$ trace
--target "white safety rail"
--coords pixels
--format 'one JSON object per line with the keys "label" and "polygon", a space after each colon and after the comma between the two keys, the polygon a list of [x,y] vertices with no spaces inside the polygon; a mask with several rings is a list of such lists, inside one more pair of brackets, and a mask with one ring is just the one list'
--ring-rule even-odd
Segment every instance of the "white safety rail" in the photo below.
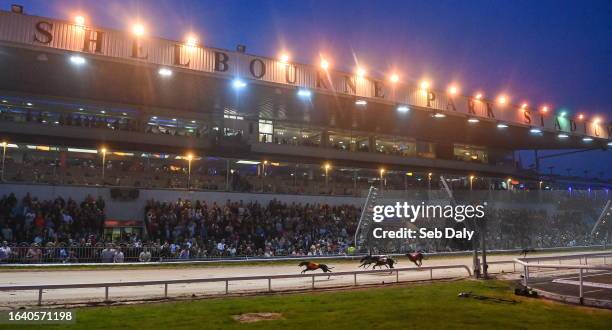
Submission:
{"label": "white safety rail", "polygon": [[429,270],[429,280],[434,280],[434,270],[451,269],[464,269],[468,277],[471,276],[471,270],[465,265],[443,265],[415,268],[400,268],[377,270],[367,270],[329,273],[301,274],[271,275],[231,277],[214,278],[186,279],[174,279],[149,281],[115,282],[85,283],[79,284],[49,284],[27,285],[0,286],[0,291],[38,291],[38,306],[42,305],[43,295],[43,291],[65,289],[105,288],[105,302],[109,301],[110,294],[109,289],[113,287],[135,287],[163,285],[164,289],[164,298],[168,298],[168,293],[169,285],[200,283],[225,282],[225,294],[229,294],[229,283],[240,281],[267,280],[268,284],[267,288],[267,292],[272,292],[272,280],[277,279],[293,279],[312,278],[311,288],[315,290],[315,277],[326,277],[353,276],[354,286],[359,286],[358,275],[377,274],[395,274],[395,283],[400,283],[399,272],[405,272]]}
{"label": "white safety rail", "polygon": [[[612,271],[612,265],[607,265],[607,260],[612,258],[612,252],[588,253],[576,255],[538,257],[528,258],[515,258],[514,262],[523,266],[523,284],[528,288],[531,280],[531,271],[535,269],[578,271],[579,290],[578,295],[579,300],[582,304],[584,297],[584,283],[583,279],[584,273],[594,271]],[[580,264],[561,264],[565,260],[577,260]],[[603,263],[595,263],[596,259]],[[558,264],[553,263],[557,260]]]}
{"label": "white safety rail", "polygon": [[[223,257],[203,259],[192,259],[188,260],[176,259],[172,259],[161,261],[113,263],[91,262],[61,263],[0,263],[0,270],[4,267],[9,268],[54,267],[107,266],[133,266],[173,264],[177,263],[186,264],[205,264],[259,262],[298,261],[323,260],[358,260],[368,254],[364,253],[358,253],[351,255],[302,256],[301,256],[247,257]],[[539,248],[536,253],[571,252],[579,252],[580,250],[603,249],[607,249],[607,247],[602,245],[592,245],[588,246],[563,247],[553,248]],[[438,252],[424,253],[425,257],[466,256],[471,255],[473,251],[452,251],[450,252]],[[491,250],[487,252],[491,256],[498,254],[518,254],[523,250],[519,249],[507,249],[503,250]],[[509,259],[502,261],[487,261],[488,265],[499,264],[507,264],[514,263],[514,260]],[[575,254],[567,256],[556,256],[551,258],[557,259],[561,258],[570,259],[576,259],[578,255]],[[605,253],[607,251],[592,252],[581,253],[580,256]],[[398,257],[405,256],[405,253],[391,253],[387,256]]]}

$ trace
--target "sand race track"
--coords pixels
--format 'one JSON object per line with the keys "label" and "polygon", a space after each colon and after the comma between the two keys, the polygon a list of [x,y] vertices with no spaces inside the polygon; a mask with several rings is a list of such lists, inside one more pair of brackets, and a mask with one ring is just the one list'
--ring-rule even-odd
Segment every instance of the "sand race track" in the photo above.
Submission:
{"label": "sand race track", "polygon": [[[68,269],[0,269],[0,285],[5,286],[52,284],[78,284],[108,282],[126,282],[166,280],[237,277],[244,276],[299,274],[301,270],[296,263],[269,263],[240,265],[240,264],[207,265],[203,266],[178,265],[173,267],[144,267],[123,269],[119,268]],[[422,270],[406,271],[396,273],[359,274],[357,278],[360,285],[389,283],[398,281],[421,281],[434,279],[468,277],[465,269],[456,268],[451,269]],[[80,288],[70,289],[44,290],[43,305],[88,302],[99,302],[105,299],[105,288]],[[220,295],[227,293],[225,281],[211,283],[171,284],[168,288],[168,297],[174,297]],[[113,287],[109,288],[109,300],[137,300],[164,297],[164,285]],[[36,289],[26,291],[0,291],[0,308],[7,309],[36,304],[39,293]],[[312,288],[312,277],[275,279],[271,283],[272,291],[306,290]],[[229,281],[228,289],[230,294],[238,294],[268,291],[268,280]],[[316,277],[315,282],[316,288],[346,287],[354,285],[354,275]],[[454,256],[424,259],[423,266],[460,265],[472,266],[472,256]],[[321,262],[328,264],[335,272],[358,271],[358,261],[340,260],[326,260]],[[490,264],[489,273],[512,273],[515,269],[514,263]],[[488,261],[510,261],[519,255],[513,254],[488,256]],[[405,258],[400,258],[396,268],[417,267]],[[537,256],[577,254],[575,253],[541,253]],[[517,266],[516,270],[522,270]]]}

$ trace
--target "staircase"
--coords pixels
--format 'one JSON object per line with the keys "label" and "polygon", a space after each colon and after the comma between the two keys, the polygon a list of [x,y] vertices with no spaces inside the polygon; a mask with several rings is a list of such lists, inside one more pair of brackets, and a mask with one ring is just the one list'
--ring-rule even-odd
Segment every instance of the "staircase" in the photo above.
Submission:
{"label": "staircase", "polygon": [[378,193],[378,189],[373,186],[372,185],[369,189],[365,203],[363,208],[361,214],[358,225],[356,229],[355,234],[354,243],[357,251],[360,252],[362,248],[364,248],[363,244],[367,242],[368,236],[372,226],[373,222],[373,209],[377,202]]}
{"label": "staircase", "polygon": [[591,233],[591,239],[603,239],[605,240],[608,236],[608,231],[610,230],[612,222],[612,201],[608,200],[599,217],[597,221],[593,227]]}

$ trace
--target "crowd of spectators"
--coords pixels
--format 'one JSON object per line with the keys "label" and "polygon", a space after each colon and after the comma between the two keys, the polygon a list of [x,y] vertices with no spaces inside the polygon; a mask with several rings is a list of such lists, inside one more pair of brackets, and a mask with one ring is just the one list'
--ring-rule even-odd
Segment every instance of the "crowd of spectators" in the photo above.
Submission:
{"label": "crowd of spectators", "polygon": [[[148,201],[144,210],[144,237],[135,233],[124,235],[112,242],[104,236],[105,204],[104,199],[88,196],[80,202],[60,197],[52,200],[41,200],[28,194],[19,200],[14,194],[3,195],[0,202],[0,262],[11,259],[23,262],[94,262],[155,261],[176,259],[225,258],[248,256],[266,257],[283,256],[314,256],[348,254],[355,252],[353,238],[361,212],[359,207],[348,205],[289,203],[273,200],[267,203],[232,201],[222,203],[179,199],[173,202]],[[595,219],[588,211],[597,207],[583,201],[572,206],[555,207],[550,203],[540,206],[533,204],[518,208],[498,206],[489,208],[486,216],[488,249],[506,249],[568,247],[593,244],[589,235]],[[418,240],[399,242],[392,248],[401,250],[420,249],[430,252],[456,250],[469,250],[469,244],[459,245],[451,240]],[[416,223],[420,227],[442,227],[450,225],[442,221],[423,219],[428,223]]]}
{"label": "crowd of spectators", "polygon": [[293,256],[339,254],[345,253],[352,243],[352,237],[360,215],[359,208],[352,205],[337,205],[292,203],[288,204],[273,200],[266,204],[260,204],[256,202],[231,201],[221,204],[198,201],[179,200],[173,203],[150,201],[146,208],[146,221],[150,238],[168,245],[171,255],[188,258],[192,254],[211,256],[229,256],[252,255],[268,257],[278,255],[289,255]]}
{"label": "crowd of spectators", "polygon": [[38,245],[49,243],[68,242],[97,239],[103,229],[105,217],[105,203],[103,199],[88,196],[80,203],[72,199],[65,199],[61,197],[51,200],[40,200],[28,193],[19,201],[14,194],[4,195],[0,200],[0,227],[3,240],[14,242],[31,242]]}

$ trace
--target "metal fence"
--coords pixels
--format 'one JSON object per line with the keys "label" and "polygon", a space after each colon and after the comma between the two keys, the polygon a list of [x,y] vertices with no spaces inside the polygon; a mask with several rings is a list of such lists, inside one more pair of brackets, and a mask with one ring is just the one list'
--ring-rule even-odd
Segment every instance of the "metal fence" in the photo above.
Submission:
{"label": "metal fence", "polygon": [[[187,262],[231,262],[284,260],[354,258],[359,258],[366,253],[346,254],[337,253],[333,254],[300,256],[290,255],[277,255],[268,257],[260,255],[240,255],[216,254],[210,255],[196,251],[190,253],[188,258],[181,258],[180,249],[174,251],[164,251],[159,245],[147,246],[136,246],[120,245],[115,248],[121,249],[124,256],[122,264],[166,263]],[[72,265],[105,264],[115,263],[114,260],[103,260],[102,251],[107,247],[101,246],[65,246],[43,247],[11,246],[11,251],[7,258],[0,260],[0,266],[5,265],[23,266],[32,265]],[[573,251],[585,249],[606,249],[601,245],[549,248],[538,249],[542,252],[552,252]],[[472,251],[453,251],[451,252],[443,252],[425,253],[426,256],[447,256],[472,254]],[[508,253],[506,254],[520,253],[522,249],[509,249],[507,250],[489,250],[489,254]],[[400,256],[405,255],[400,253],[390,253],[389,256]],[[150,256],[141,257],[141,252],[149,252]],[[40,253],[31,251],[36,248]],[[492,265],[499,262],[487,262]],[[510,260],[502,263],[510,263]]]}
{"label": "metal fence", "polygon": [[[612,253],[608,252],[604,253],[595,253],[579,255],[542,257],[530,258],[518,258],[514,259],[514,262],[523,266],[523,285],[527,287],[532,283],[531,272],[534,269],[572,270],[578,270],[579,287],[578,298],[580,303],[582,304],[584,300],[584,292],[583,277],[585,272],[600,270],[603,271],[612,271],[612,265],[607,265],[608,258],[612,257]],[[589,259],[593,260],[598,258],[603,260],[603,264],[588,265]],[[561,264],[563,260],[570,260],[572,259],[578,259],[579,264]],[[552,264],[551,261],[558,261],[559,264]],[[539,263],[542,261],[550,263]]]}
{"label": "metal fence", "polygon": [[229,283],[240,281],[267,280],[267,292],[272,292],[272,279],[287,279],[312,278],[311,289],[315,290],[315,277],[328,277],[353,276],[353,286],[359,286],[358,275],[386,273],[391,275],[395,273],[395,283],[400,283],[399,273],[403,272],[429,270],[430,280],[434,279],[434,270],[447,269],[465,269],[467,276],[471,276],[471,270],[465,265],[444,265],[442,266],[435,266],[415,268],[401,268],[378,270],[368,270],[327,273],[305,274],[269,275],[232,277],[187,279],[160,280],[150,281],[118,282],[86,283],[80,284],[48,284],[32,285],[0,286],[0,291],[38,291],[38,297],[37,304],[42,306],[43,292],[47,290],[70,289],[97,288],[105,288],[104,302],[110,302],[110,288],[117,287],[149,286],[160,285],[164,285],[164,298],[168,298],[169,285],[182,284],[202,283],[225,282],[225,294],[229,294]]}

